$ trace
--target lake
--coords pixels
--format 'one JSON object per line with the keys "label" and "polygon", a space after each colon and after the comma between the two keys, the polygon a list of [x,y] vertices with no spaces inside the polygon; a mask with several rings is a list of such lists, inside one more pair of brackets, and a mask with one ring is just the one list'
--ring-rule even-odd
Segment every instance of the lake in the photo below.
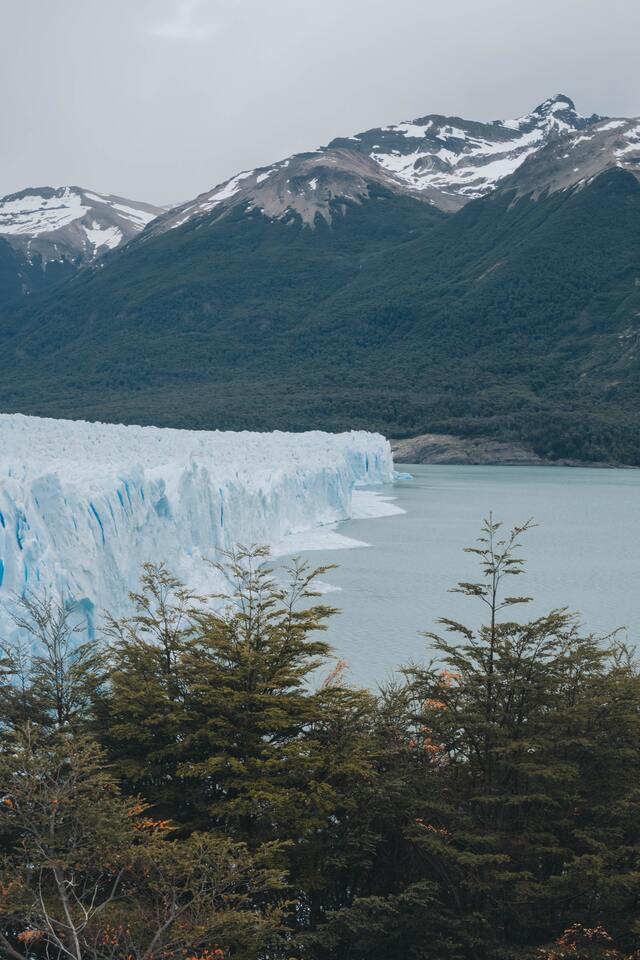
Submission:
{"label": "lake", "polygon": [[640,471],[595,468],[402,465],[413,476],[381,491],[406,512],[394,516],[349,521],[339,525],[339,533],[369,545],[355,548],[311,550],[303,555],[313,564],[339,563],[339,567],[323,577],[334,589],[325,598],[343,611],[332,622],[328,635],[338,655],[348,661],[353,682],[374,686],[390,677],[399,664],[429,658],[428,642],[419,632],[436,629],[434,621],[443,615],[477,626],[481,603],[447,592],[459,580],[480,579],[477,563],[462,550],[479,536],[482,520],[490,511],[509,528],[532,517],[537,526],[524,535],[521,553],[527,560],[525,575],[508,580],[508,592],[533,596],[534,602],[512,610],[520,618],[530,619],[558,606],[578,612],[586,630],[602,635],[623,626],[622,636],[635,644],[640,638]]}

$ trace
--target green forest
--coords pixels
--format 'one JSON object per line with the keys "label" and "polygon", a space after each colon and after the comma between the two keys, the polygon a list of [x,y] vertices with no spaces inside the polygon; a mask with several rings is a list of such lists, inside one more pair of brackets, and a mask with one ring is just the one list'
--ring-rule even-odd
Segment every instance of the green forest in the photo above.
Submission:
{"label": "green forest", "polygon": [[480,630],[442,618],[440,635],[425,635],[425,661],[404,666],[396,680],[377,691],[356,688],[322,635],[335,610],[321,601],[315,579],[327,571],[294,560],[284,574],[270,569],[267,549],[239,548],[212,567],[212,582],[228,584],[213,606],[174,578],[163,565],[146,565],[127,619],[108,619],[100,638],[78,640],[70,611],[50,596],[26,595],[15,613],[20,639],[3,645],[0,680],[0,955],[8,960],[535,960],[629,960],[640,957],[640,673],[631,655],[614,637],[592,637],[566,609],[529,621],[520,616],[529,598],[520,592],[528,523],[507,533],[490,517],[470,551],[478,561],[478,579],[452,587],[486,612]]}
{"label": "green forest", "polygon": [[640,184],[632,174],[615,168],[572,190],[523,196],[503,188],[448,217],[421,200],[395,195],[374,184],[363,202],[335,200],[330,225],[320,217],[312,229],[294,215],[276,221],[242,207],[191,221],[165,234],[143,234],[95,266],[20,303],[0,307],[0,404],[5,412],[198,429],[375,430],[394,438],[437,432],[529,443],[543,457],[640,465]]}

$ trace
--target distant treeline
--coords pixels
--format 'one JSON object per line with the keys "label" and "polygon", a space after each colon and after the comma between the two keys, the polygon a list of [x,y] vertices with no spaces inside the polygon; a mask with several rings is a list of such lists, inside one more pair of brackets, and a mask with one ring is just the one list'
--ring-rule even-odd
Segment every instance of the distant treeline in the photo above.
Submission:
{"label": "distant treeline", "polygon": [[562,609],[528,623],[515,622],[512,608],[528,599],[504,589],[523,568],[518,549],[527,524],[504,536],[489,518],[475,547],[482,575],[455,588],[486,607],[486,624],[479,631],[442,619],[443,636],[427,635],[433,660],[405,668],[399,680],[376,693],[351,686],[345,664],[334,660],[321,632],[335,610],[322,603],[314,585],[321,570],[294,561],[284,582],[266,566],[267,550],[239,548],[215,569],[229,583],[215,610],[173,578],[164,566],[146,566],[129,618],[108,621],[102,640],[77,642],[70,613],[49,596],[23,597],[16,617],[24,641],[5,643],[0,676],[0,956],[16,960],[294,960],[544,960],[640,957],[640,675],[630,655],[614,638],[595,640]]}

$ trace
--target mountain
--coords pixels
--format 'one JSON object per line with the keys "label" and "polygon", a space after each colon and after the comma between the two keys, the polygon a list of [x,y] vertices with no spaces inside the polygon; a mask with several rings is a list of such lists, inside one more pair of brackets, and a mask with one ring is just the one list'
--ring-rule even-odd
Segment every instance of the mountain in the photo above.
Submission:
{"label": "mountain", "polygon": [[339,138],[314,151],[295,155],[271,166],[243,172],[189,202],[174,208],[154,224],[151,234],[179,227],[193,218],[215,215],[237,207],[258,211],[270,218],[296,216],[312,226],[318,216],[330,221],[336,207],[344,212],[342,201],[359,202],[367,196],[372,183],[397,194],[411,196],[430,203],[445,211],[455,211],[472,199],[488,194],[523,164],[525,160],[549,144],[566,141],[566,135],[579,135],[604,119],[597,116],[581,117],[568,97],[559,94],[538,106],[532,113],[518,119],[485,123],[432,114],[412,121],[374,129],[352,137]]}
{"label": "mountain", "polygon": [[135,236],[152,220],[164,211],[160,208],[115,196],[99,194],[79,187],[68,186],[59,188],[31,188],[0,198],[0,296],[5,298],[31,292],[55,280],[71,275],[81,265],[89,263],[106,252],[115,249]]}
{"label": "mountain", "polygon": [[596,115],[584,117],[577,113],[574,102],[568,97],[560,94],[545,101],[529,114],[513,120],[485,122],[467,121],[460,118],[429,115],[413,121],[371,130],[351,138],[334,140],[328,147],[347,146],[371,158],[391,176],[403,183],[414,193],[421,195],[443,209],[457,209],[470,200],[484,196],[493,190],[528,159],[548,144],[585,131],[603,119]]}
{"label": "mountain", "polygon": [[[408,124],[377,130],[236,178],[156,219],[138,237],[68,281],[0,315],[0,406],[7,411],[186,427],[240,429],[372,428],[397,437],[437,432],[529,444],[538,456],[640,463],[640,121],[579,116],[569,98],[558,95],[519,120],[481,124],[433,115],[414,122],[422,137]],[[388,170],[393,157],[415,158]]]}

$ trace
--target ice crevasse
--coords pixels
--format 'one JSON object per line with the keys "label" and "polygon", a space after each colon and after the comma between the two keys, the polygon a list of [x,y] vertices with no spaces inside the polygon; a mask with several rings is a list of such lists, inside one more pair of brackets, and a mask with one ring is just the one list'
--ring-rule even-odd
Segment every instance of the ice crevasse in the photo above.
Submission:
{"label": "ice crevasse", "polygon": [[211,586],[211,570],[204,561],[237,543],[278,545],[299,543],[301,535],[354,516],[354,492],[358,485],[389,483],[395,478],[389,444],[381,435],[359,431],[338,434],[195,431],[82,422],[0,414],[0,632],[9,629],[9,610],[17,595],[46,590],[83,610],[90,632],[105,609],[117,616],[126,611],[128,592],[138,584],[142,563],[164,561],[174,574],[197,590]]}

